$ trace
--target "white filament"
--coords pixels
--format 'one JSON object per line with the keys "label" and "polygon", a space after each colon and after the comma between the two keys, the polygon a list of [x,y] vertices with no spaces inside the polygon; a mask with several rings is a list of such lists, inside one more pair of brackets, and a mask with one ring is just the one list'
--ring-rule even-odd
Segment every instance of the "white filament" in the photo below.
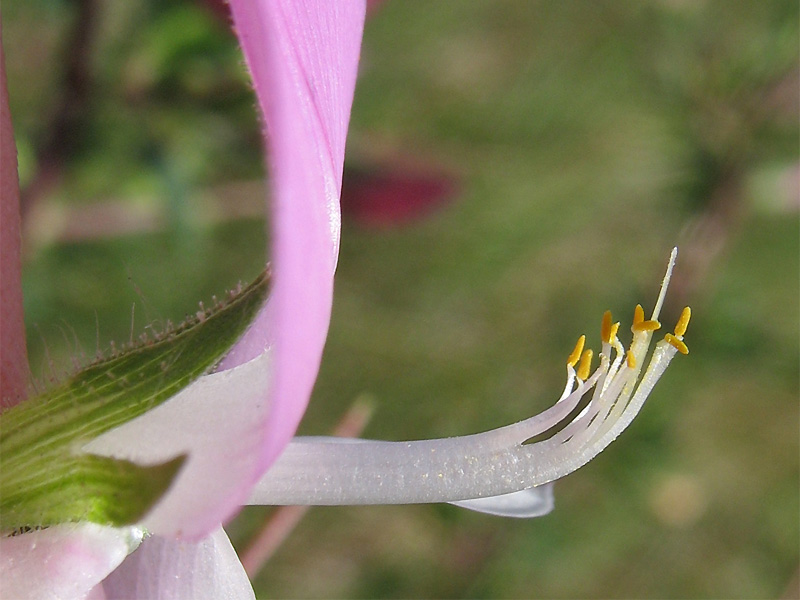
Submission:
{"label": "white filament", "polygon": [[659,295],[657,299],[651,319],[657,320],[658,318],[665,299],[668,287],[676,261],[678,252],[678,248],[673,246],[664,278],[661,283]]}

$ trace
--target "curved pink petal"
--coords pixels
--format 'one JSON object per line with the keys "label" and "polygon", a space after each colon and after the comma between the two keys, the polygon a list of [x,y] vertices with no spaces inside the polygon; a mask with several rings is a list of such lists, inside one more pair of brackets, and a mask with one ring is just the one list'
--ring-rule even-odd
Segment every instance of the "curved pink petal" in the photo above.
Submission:
{"label": "curved pink petal", "polygon": [[273,285],[268,304],[222,365],[225,369],[197,380],[165,404],[85,445],[84,451],[151,464],[187,453],[189,461],[164,497],[142,521],[149,532],[196,541],[214,529],[248,499],[252,487],[292,437],[307,404],[318,371],[329,322],[339,237],[339,203],[345,139],[354,86],[364,14],[364,2],[307,2],[234,0],[231,5],[268,127],[272,189]]}
{"label": "curved pink petal", "polygon": [[81,599],[120,564],[141,539],[141,531],[136,528],[111,528],[89,523],[61,525],[12,537],[0,538],[0,597],[5,598],[42,600],[47,599],[58,600]]}
{"label": "curved pink petal", "polygon": [[198,543],[188,543],[155,536],[144,540],[139,548],[135,551],[103,582],[102,589],[107,600],[246,600],[255,598],[252,587],[242,565],[225,532],[220,528]]}
{"label": "curved pink petal", "polygon": [[16,404],[26,396],[28,377],[27,355],[25,338],[21,284],[19,188],[17,169],[17,157],[9,108],[4,57],[0,37],[0,409]]}
{"label": "curved pink petal", "polygon": [[263,434],[265,442],[261,457],[260,472],[266,469],[292,437],[305,410],[318,370],[330,320],[334,272],[338,255],[340,227],[339,205],[346,136],[357,71],[365,11],[364,0],[260,0],[231,0],[234,21],[254,83],[266,128],[271,182],[273,286],[269,304],[223,364],[226,369],[253,358],[270,346],[273,351],[273,381],[269,391],[270,411]]}
{"label": "curved pink petal", "polygon": [[98,438],[85,447],[85,451],[127,458],[143,463],[158,462],[181,453],[189,454],[188,464],[163,499],[143,521],[151,532],[195,541],[215,528],[246,501],[254,484],[291,439],[304,412],[317,374],[329,324],[339,240],[339,205],[346,135],[355,82],[365,7],[363,1],[232,0],[231,6],[240,39],[251,71],[267,129],[272,191],[273,278],[270,300],[249,331],[227,357],[220,372],[199,379],[165,405]]}

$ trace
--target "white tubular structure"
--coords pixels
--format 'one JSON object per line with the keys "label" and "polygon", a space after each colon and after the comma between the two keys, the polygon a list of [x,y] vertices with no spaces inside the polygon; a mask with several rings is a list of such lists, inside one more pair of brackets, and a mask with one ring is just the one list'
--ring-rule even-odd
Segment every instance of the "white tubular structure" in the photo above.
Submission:
{"label": "white tubular structure", "polygon": [[646,321],[641,306],[636,307],[632,327],[633,339],[627,351],[617,337],[618,323],[612,324],[610,311],[603,316],[600,364],[591,372],[592,350],[583,351],[584,339],[582,335],[567,362],[567,383],[561,396],[549,410],[515,424],[478,434],[452,438],[403,442],[390,442],[316,437],[295,439],[257,485],[248,503],[272,505],[349,505],[427,503],[450,502],[474,510],[507,516],[528,517],[547,513],[552,507],[552,490],[548,483],[571,473],[599,454],[631,423],[675,354],[689,352],[682,340],[691,314],[687,306],[673,331],[656,344],[647,368],[643,369],[653,333],[660,328],[658,318],[676,256],[673,250],[652,317]]}

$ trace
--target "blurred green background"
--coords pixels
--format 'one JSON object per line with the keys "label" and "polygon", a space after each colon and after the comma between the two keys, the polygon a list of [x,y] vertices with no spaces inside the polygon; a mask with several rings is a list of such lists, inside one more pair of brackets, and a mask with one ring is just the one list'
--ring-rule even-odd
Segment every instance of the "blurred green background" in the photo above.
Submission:
{"label": "blurred green background", "polygon": [[[259,597],[448,598],[796,598],[798,593],[799,352],[798,4],[795,0],[697,1],[436,2],[389,0],[370,11],[348,144],[348,172],[405,182],[421,175],[446,182],[447,198],[416,198],[427,210],[377,224],[367,217],[389,201],[374,191],[345,212],[333,320],[322,369],[302,432],[327,433],[356,398],[370,398],[376,410],[364,436],[387,440],[467,434],[516,421],[550,406],[563,386],[563,362],[581,332],[598,348],[600,316],[607,307],[627,322],[637,301],[652,307],[670,247],[681,247],[677,271],[663,320],[671,325],[684,303],[695,309],[687,340],[692,354],[676,359],[631,429],[593,462],[556,485],[556,512],[531,521],[503,520],[446,506],[314,508],[254,581]],[[138,336],[147,324],[175,320],[262,268],[266,243],[263,217],[264,167],[254,101],[235,41],[216,2],[136,0],[7,0],[3,7],[3,36],[23,189],[26,316],[33,376],[41,387],[110,345]],[[271,509],[251,507],[229,527],[234,544],[242,548]]]}

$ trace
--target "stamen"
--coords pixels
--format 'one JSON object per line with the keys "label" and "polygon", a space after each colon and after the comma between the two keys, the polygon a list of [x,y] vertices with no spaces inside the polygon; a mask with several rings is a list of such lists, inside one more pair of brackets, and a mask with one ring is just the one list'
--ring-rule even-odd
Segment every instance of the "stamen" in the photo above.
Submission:
{"label": "stamen", "polygon": [[632,332],[655,331],[661,328],[660,322],[656,320],[644,320],[634,324],[632,327]]}
{"label": "stamen", "polygon": [[687,329],[691,316],[691,309],[687,306],[682,311],[674,330],[674,335],[677,337],[682,337],[685,333]]}
{"label": "stamen", "polygon": [[635,330],[635,328],[645,320],[644,314],[644,310],[641,304],[637,304],[634,310],[633,322],[632,323],[632,329]]}
{"label": "stamen", "polygon": [[480,434],[436,440],[389,442],[327,438],[296,438],[257,485],[249,503],[256,504],[386,504],[456,502],[465,507],[508,516],[534,516],[550,510],[549,488],[539,487],[571,473],[600,453],[631,423],[673,357],[687,348],[681,339],[689,320],[689,309],[684,310],[673,333],[657,344],[642,376],[645,360],[675,259],[673,250],[653,317],[647,322],[641,305],[635,309],[632,329],[634,334],[630,349],[626,349],[616,336],[619,324],[612,324],[610,311],[604,314],[601,329],[603,347],[598,368],[591,372],[592,349],[584,350],[585,336],[581,336],[567,360],[567,382],[563,394],[551,408],[524,421]]}
{"label": "stamen", "polygon": [[677,349],[681,354],[687,355],[689,352],[687,345],[681,340],[672,334],[668,333],[665,336],[664,340]]}
{"label": "stamen", "polygon": [[568,357],[567,361],[567,365],[574,368],[579,360],[584,347],[585,341],[585,335],[581,335],[578,340],[572,352]]}
{"label": "stamen", "polygon": [[590,349],[586,349],[583,353],[581,357],[580,363],[576,372],[576,375],[580,380],[585,381],[589,377],[592,358],[593,358],[593,351]]}
{"label": "stamen", "polygon": [[610,310],[606,310],[604,314],[602,319],[601,328],[601,338],[604,343],[610,344],[614,336],[614,332],[612,330],[612,314]]}

